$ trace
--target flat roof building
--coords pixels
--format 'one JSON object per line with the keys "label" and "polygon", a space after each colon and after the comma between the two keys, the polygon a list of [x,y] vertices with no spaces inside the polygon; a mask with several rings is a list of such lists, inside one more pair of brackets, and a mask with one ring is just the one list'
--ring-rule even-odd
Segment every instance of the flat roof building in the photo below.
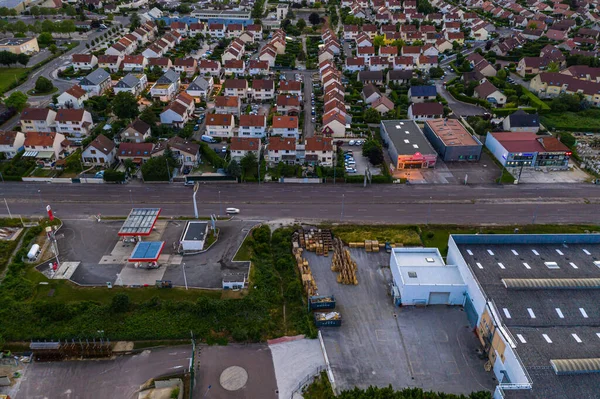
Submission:
{"label": "flat roof building", "polygon": [[181,241],[182,250],[185,252],[191,252],[202,251],[204,248],[205,240],[208,233],[208,222],[188,221],[183,233],[180,241]]}
{"label": "flat roof building", "polygon": [[449,240],[447,262],[456,264],[466,284],[464,308],[469,322],[475,330],[499,384],[493,397],[554,399],[573,398],[596,398],[600,384],[600,251],[600,234],[495,235],[452,235]]}
{"label": "flat roof building", "polygon": [[479,161],[483,145],[478,139],[471,135],[459,121],[455,119],[443,118],[445,119],[434,119],[425,121],[423,132],[429,141],[437,151],[442,159],[446,162],[453,161]]}
{"label": "flat roof building", "polygon": [[560,142],[556,137],[550,136],[539,136],[532,132],[491,132],[487,134],[485,145],[492,153],[497,160],[505,167],[531,167],[536,168],[545,167],[562,170],[567,169],[570,157],[572,153],[570,149]]}
{"label": "flat roof building", "polygon": [[386,120],[381,122],[380,129],[382,140],[388,144],[388,151],[393,163],[397,169],[417,169],[434,167],[437,159],[437,154],[421,130],[413,120]]}
{"label": "flat roof building", "polygon": [[39,52],[39,48],[37,38],[33,37],[34,38],[8,38],[0,39],[0,51],[7,51],[16,54],[31,54]]}

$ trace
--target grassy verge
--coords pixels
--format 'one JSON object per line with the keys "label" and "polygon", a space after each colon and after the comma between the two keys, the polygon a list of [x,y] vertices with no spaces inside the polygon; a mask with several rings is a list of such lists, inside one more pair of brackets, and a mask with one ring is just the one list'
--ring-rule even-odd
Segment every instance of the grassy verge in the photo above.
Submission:
{"label": "grassy verge", "polygon": [[388,242],[402,244],[409,246],[421,245],[421,241],[416,227],[403,225],[366,226],[356,225],[342,225],[340,226],[321,226],[324,228],[330,228],[335,236],[336,236],[346,243],[353,242],[360,242],[366,240],[377,240],[381,242]]}
{"label": "grassy verge", "polygon": [[576,113],[572,112],[555,113],[545,114],[541,116],[541,121],[546,128],[550,130],[578,131],[587,132],[600,132],[600,109],[587,109],[589,110],[581,111]]}
{"label": "grassy verge", "polygon": [[16,83],[14,82],[20,82],[22,79],[25,80],[31,68],[0,68],[0,93],[10,90]]}
{"label": "grassy verge", "polygon": [[233,259],[233,261],[251,261],[252,251],[251,245],[252,241],[252,232],[251,230],[238,250],[236,254]]}
{"label": "grassy verge", "polygon": [[325,370],[320,375],[314,378],[313,382],[304,389],[303,394],[304,399],[331,399],[335,398],[332,387],[331,386]]}

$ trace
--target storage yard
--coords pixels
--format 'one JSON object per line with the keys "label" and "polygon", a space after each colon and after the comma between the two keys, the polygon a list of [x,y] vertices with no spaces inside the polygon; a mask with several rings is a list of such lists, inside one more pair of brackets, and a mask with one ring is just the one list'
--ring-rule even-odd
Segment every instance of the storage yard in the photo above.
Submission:
{"label": "storage yard", "polygon": [[[341,242],[333,238],[333,256],[323,256],[311,251],[304,251],[303,256],[309,266],[320,296],[309,301],[315,320],[321,331],[335,380],[337,390],[351,389],[355,386],[365,388],[371,385],[386,386],[391,382],[394,388],[419,387],[428,390],[441,390],[451,393],[467,393],[480,390],[492,390],[495,385],[494,375],[484,370],[485,360],[480,359],[476,352],[479,344],[461,307],[436,306],[403,308],[395,307],[389,290],[392,278],[389,266],[390,254],[385,251],[385,243],[369,241],[353,244],[353,248],[339,247]],[[332,271],[332,265],[337,253],[343,254],[349,265],[355,265],[356,284],[339,284],[338,274]]]}

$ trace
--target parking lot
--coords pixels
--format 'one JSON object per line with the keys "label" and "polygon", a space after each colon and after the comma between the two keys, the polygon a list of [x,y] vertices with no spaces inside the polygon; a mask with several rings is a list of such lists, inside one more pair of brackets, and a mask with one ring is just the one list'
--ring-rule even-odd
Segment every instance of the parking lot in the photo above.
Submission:
{"label": "parking lot", "polygon": [[345,144],[341,147],[343,151],[351,150],[353,153],[352,155],[356,163],[353,167],[356,169],[356,173],[351,173],[358,175],[364,175],[368,166],[373,176],[381,173],[380,167],[376,167],[370,164],[367,158],[362,155],[362,146],[351,145],[347,144],[350,142],[345,142]]}
{"label": "parking lot", "polygon": [[321,329],[338,390],[350,389],[355,386],[366,388],[370,385],[387,386],[391,383],[394,388],[417,387],[429,390],[460,394],[483,390],[492,390],[495,385],[494,374],[483,371],[485,360],[481,360],[476,352],[480,344],[469,326],[466,316],[461,307],[432,306],[425,308],[395,307],[389,294],[391,278],[388,253],[368,253],[361,249],[349,249],[357,265],[358,286],[337,284],[335,273],[330,270],[331,257],[320,257],[311,252],[305,254],[316,280],[320,295],[334,295],[336,299],[336,309],[341,312],[343,320],[342,326]]}
{"label": "parking lot", "polygon": [[[230,221],[220,221],[216,224],[219,231],[219,238],[208,251],[200,254],[182,256],[176,252],[176,248],[186,224],[186,221],[160,220],[156,223],[156,229],[149,237],[145,237],[143,241],[166,241],[159,262],[162,266],[157,269],[136,269],[133,264],[126,262],[136,243],[123,242],[117,234],[124,221],[67,221],[59,232],[57,239],[61,263],[70,262],[77,266],[70,279],[82,285],[104,285],[108,283],[121,285],[153,285],[157,279],[171,280],[175,286],[184,286],[186,279],[189,287],[220,288],[223,275],[249,272],[249,262],[233,262],[233,257],[253,223],[234,219]],[[44,272],[48,267],[44,264],[39,269]]]}

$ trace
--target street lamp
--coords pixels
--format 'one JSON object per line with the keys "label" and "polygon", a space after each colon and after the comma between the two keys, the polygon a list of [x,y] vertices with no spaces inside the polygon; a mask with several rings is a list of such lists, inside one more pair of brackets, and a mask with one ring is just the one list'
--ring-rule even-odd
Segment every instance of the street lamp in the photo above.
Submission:
{"label": "street lamp", "polygon": [[221,191],[218,191],[219,201],[219,216],[223,215],[222,214],[222,208],[221,195]]}
{"label": "street lamp", "polygon": [[183,274],[186,290],[188,290],[188,286],[187,281],[185,270],[185,263],[183,263],[182,266]]}

